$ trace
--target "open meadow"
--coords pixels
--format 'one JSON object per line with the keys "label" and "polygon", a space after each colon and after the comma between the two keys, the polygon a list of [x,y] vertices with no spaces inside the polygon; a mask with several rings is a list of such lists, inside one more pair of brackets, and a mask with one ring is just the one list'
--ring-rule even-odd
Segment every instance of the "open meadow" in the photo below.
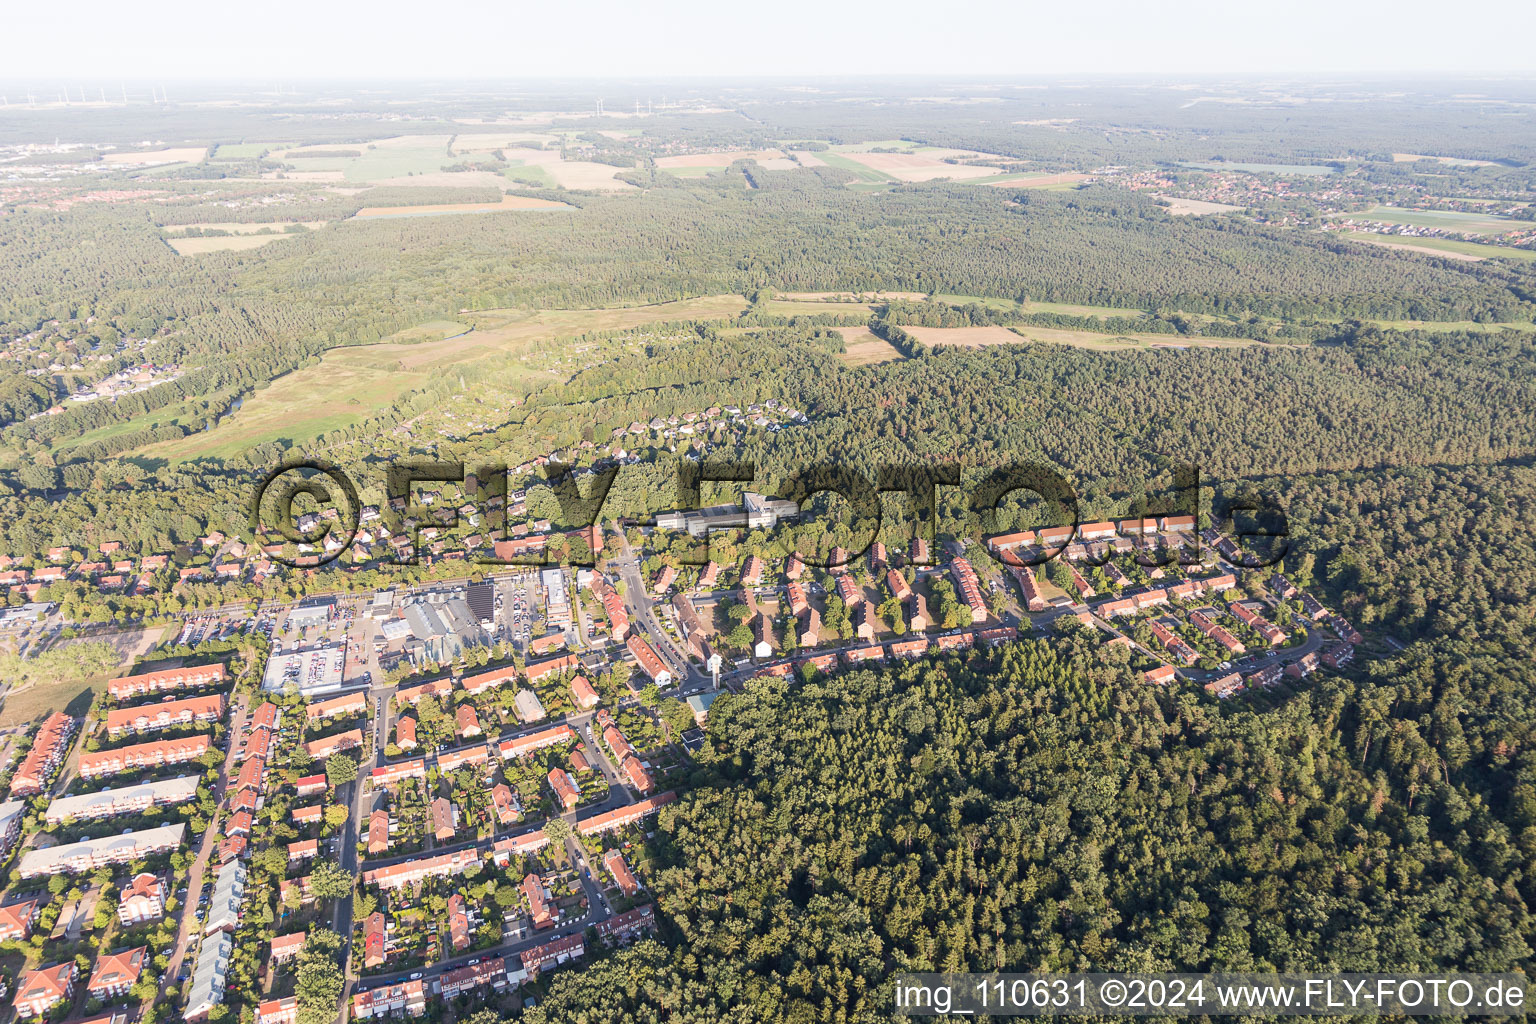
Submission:
{"label": "open meadow", "polygon": [[140,457],[178,462],[204,457],[229,458],[265,441],[285,439],[298,444],[363,420],[449,368],[488,359],[516,355],[543,340],[675,320],[718,320],[738,315],[747,305],[744,296],[720,295],[644,306],[565,310],[489,310],[463,314],[462,321],[432,321],[396,335],[396,341],[334,349],[326,353],[318,365],[289,373],[249,395],[238,411],[223,418],[212,430],[138,449]]}

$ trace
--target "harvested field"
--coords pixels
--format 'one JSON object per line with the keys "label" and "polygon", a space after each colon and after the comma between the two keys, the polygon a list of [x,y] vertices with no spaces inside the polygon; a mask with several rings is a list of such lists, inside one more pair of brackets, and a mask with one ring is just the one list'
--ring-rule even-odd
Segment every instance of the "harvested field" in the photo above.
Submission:
{"label": "harvested field", "polygon": [[207,147],[179,147],[145,152],[113,152],[103,155],[103,162],[109,164],[145,166],[178,163],[201,163],[207,154]]}
{"label": "harvested field", "polygon": [[1168,212],[1173,216],[1200,215],[1238,211],[1244,207],[1221,203],[1183,198],[1157,196],[1168,204]]}
{"label": "harvested field", "polygon": [[686,167],[726,167],[738,160],[752,159],[766,165],[766,161],[783,159],[785,155],[781,150],[775,149],[757,151],[734,151],[719,153],[704,153],[662,157],[656,160],[657,166],[663,169]]}
{"label": "harvested field", "polygon": [[1044,187],[1078,183],[1087,179],[1087,174],[1075,173],[1045,174],[1024,174],[985,181],[979,183],[1001,187],[1021,187],[1025,188]]}
{"label": "harvested field", "polygon": [[221,251],[246,250],[257,248],[272,242],[293,236],[280,233],[263,235],[252,234],[206,237],[185,237],[179,236],[165,238],[166,242],[181,255],[198,255]]}
{"label": "harvested field", "polygon": [[448,214],[495,212],[510,210],[551,209],[568,210],[573,208],[559,202],[522,196],[504,195],[498,203],[465,203],[418,206],[368,207],[359,210],[354,219],[424,216]]}
{"label": "harvested field", "polygon": [[828,165],[815,153],[807,151],[792,151],[791,155],[797,160],[800,166],[807,167],[823,167]]}
{"label": "harvested field", "polygon": [[866,303],[814,301],[788,301],[776,298],[762,303],[767,313],[786,316],[839,314],[862,315],[873,311],[873,305]]}
{"label": "harvested field", "polygon": [[961,180],[996,176],[1001,170],[996,167],[946,163],[945,157],[957,158],[978,157],[983,155],[957,150],[927,150],[913,153],[844,153],[844,157],[872,170],[878,171],[904,182],[928,181],[943,178]]}
{"label": "harvested field", "polygon": [[902,359],[901,353],[886,341],[872,334],[864,327],[836,328],[843,336],[847,348],[841,357],[847,364],[856,366],[871,365]]}
{"label": "harvested field", "polygon": [[1000,326],[988,326],[953,328],[943,328],[903,326],[903,329],[928,345],[947,345],[963,347],[978,347],[1003,344],[1019,344],[1021,337],[1008,328]]}

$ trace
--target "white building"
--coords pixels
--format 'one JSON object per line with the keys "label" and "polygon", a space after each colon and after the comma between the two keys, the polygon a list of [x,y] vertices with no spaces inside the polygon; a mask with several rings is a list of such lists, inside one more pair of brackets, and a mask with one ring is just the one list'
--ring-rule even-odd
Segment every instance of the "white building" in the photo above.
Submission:
{"label": "white building", "polygon": [[187,1021],[206,1017],[213,1007],[222,1003],[225,995],[227,973],[234,946],[234,940],[232,934],[221,932],[217,936],[206,939],[201,946],[191,981],[188,1000],[183,1015]]}
{"label": "white building", "polygon": [[184,776],[171,779],[105,790],[96,793],[55,798],[46,810],[46,821],[52,827],[71,819],[91,820],[133,813],[142,813],[153,806],[165,806],[185,803],[195,799],[199,782],[198,776]]}
{"label": "white building", "polygon": [[125,863],[145,857],[178,849],[182,844],[186,829],[185,822],[153,829],[30,851],[23,856],[17,869],[22,879],[47,875],[84,873],[105,865]]}

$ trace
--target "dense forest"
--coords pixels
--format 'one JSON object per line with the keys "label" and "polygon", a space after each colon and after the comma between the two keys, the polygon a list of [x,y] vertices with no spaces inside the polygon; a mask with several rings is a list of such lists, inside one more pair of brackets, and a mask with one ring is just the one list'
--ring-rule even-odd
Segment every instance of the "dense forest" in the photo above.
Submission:
{"label": "dense forest", "polygon": [[891,1017],[890,975],[900,971],[1303,970],[1318,967],[1513,970],[1530,963],[1530,875],[1536,853],[1536,796],[1528,757],[1513,753],[1533,739],[1528,710],[1512,722],[1502,696],[1481,683],[1492,672],[1511,688],[1531,686],[1529,664],[1469,653],[1461,644],[1428,641],[1357,679],[1332,679],[1280,709],[1262,714],[1144,687],[1099,652],[1036,642],[1014,644],[1000,654],[796,683],[769,683],[716,703],[693,793],[663,815],[654,844],[668,863],[656,893],[672,948],[640,947],[592,971],[560,978],[530,1020],[879,1020]]}

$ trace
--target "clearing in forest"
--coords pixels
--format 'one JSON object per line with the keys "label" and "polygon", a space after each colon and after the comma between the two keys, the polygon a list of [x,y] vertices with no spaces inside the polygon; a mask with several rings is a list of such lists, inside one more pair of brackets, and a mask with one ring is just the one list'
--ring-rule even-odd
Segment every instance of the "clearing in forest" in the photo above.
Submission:
{"label": "clearing in forest", "polygon": [[843,335],[846,348],[841,357],[845,363],[855,366],[872,365],[897,360],[903,358],[902,354],[886,341],[876,336],[863,327],[835,328]]}
{"label": "clearing in forest", "polygon": [[330,431],[359,423],[450,368],[526,351],[534,342],[596,331],[617,330],[658,322],[719,320],[740,315],[747,303],[741,295],[720,295],[648,305],[602,309],[546,310],[491,310],[460,313],[459,321],[437,320],[395,335],[396,341],[330,349],[317,365],[289,373],[248,395],[239,410],[223,418],[213,429],[138,449],[136,454],[178,462],[204,457],[229,458],[268,440],[285,439],[302,444]]}

